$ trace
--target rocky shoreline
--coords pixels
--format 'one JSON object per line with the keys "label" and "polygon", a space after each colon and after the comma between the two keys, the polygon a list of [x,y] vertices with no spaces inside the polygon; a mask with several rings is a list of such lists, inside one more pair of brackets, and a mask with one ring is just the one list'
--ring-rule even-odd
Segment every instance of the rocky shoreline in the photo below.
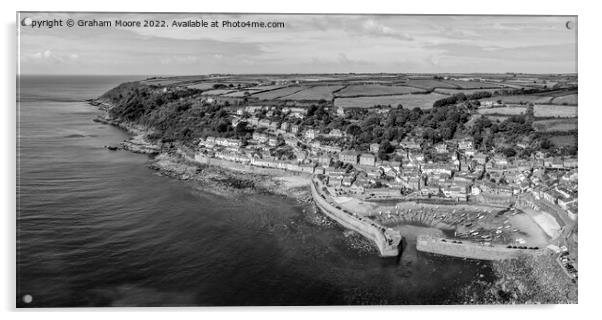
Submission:
{"label": "rocky shoreline", "polygon": [[151,156],[147,165],[150,169],[155,170],[158,174],[184,181],[191,184],[199,190],[225,196],[260,193],[279,195],[294,199],[304,207],[303,211],[310,214],[309,222],[315,225],[330,226],[333,222],[322,215],[318,215],[312,199],[308,184],[291,183],[284,178],[250,172],[236,171],[221,167],[196,163],[186,160],[177,152],[178,146],[172,143],[155,143],[147,137],[154,131],[143,126],[113,119],[109,117],[108,112],[112,106],[107,103],[89,99],[90,104],[99,107],[105,114],[97,117],[92,121],[114,126],[126,131],[132,136],[123,141],[117,146],[104,146],[110,150],[122,150]]}

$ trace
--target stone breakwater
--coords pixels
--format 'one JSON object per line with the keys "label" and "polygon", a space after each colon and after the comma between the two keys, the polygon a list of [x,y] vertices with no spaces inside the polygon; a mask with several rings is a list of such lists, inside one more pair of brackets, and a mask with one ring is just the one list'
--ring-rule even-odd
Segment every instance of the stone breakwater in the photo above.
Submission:
{"label": "stone breakwater", "polygon": [[506,245],[488,245],[462,240],[433,237],[424,235],[418,235],[417,240],[416,247],[418,251],[456,257],[483,260],[504,260],[517,258],[522,255],[539,255],[543,253],[544,249],[534,247],[526,248],[519,248]]}
{"label": "stone breakwater", "polygon": [[344,227],[360,234],[375,243],[382,257],[397,257],[399,254],[399,248],[402,237],[398,231],[378,225],[377,223],[366,218],[355,216],[338,208],[329,202],[326,197],[319,192],[321,185],[317,179],[312,179],[311,184],[311,190],[314,201],[317,207],[329,217],[337,222]]}

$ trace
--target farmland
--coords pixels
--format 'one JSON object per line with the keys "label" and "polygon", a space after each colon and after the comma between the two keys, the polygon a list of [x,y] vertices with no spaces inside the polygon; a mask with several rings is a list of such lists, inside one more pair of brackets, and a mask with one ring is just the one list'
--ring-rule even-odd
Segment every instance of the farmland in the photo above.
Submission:
{"label": "farmland", "polygon": [[332,100],[333,96],[332,92],[344,87],[340,85],[332,85],[330,86],[318,86],[310,87],[304,90],[296,92],[292,94],[285,96],[280,97],[279,100],[318,100],[322,99],[327,100]]}
{"label": "farmland", "polygon": [[212,82],[201,82],[203,83],[199,83],[188,85],[187,87],[189,88],[203,90],[209,90],[213,88],[213,86],[217,84],[218,83]]}
{"label": "farmland", "polygon": [[571,118],[567,119],[558,119],[538,120],[533,123],[533,126],[536,131],[543,132],[551,132],[566,131],[577,130],[578,123],[576,118]]}
{"label": "farmland", "polygon": [[451,80],[444,80],[445,82],[460,88],[463,89],[476,89],[495,88],[499,88],[504,86],[494,83],[483,82],[477,81]]}
{"label": "farmland", "polygon": [[534,110],[536,117],[551,117],[566,118],[577,117],[578,108],[574,106],[552,105],[535,105]]}
{"label": "farmland", "polygon": [[550,103],[553,97],[551,96],[526,95],[525,95],[510,95],[506,96],[496,96],[489,98],[484,98],[480,101],[497,101],[499,100],[506,104],[517,104],[540,103]]}
{"label": "farmland", "polygon": [[430,109],[435,101],[448,96],[435,93],[431,93],[429,94],[414,94],[398,95],[382,96],[368,97],[346,98],[336,98],[334,102],[335,106],[340,106],[344,108],[368,108],[377,105],[387,105],[396,106],[400,104],[405,108],[411,108],[418,107],[422,109]]}
{"label": "farmland", "polygon": [[573,105],[577,105],[578,101],[578,95],[576,94],[571,94],[569,95],[561,96],[554,98],[553,98],[551,102],[554,104],[562,104]]}
{"label": "farmland", "polygon": [[570,135],[556,135],[549,138],[549,139],[554,145],[562,147],[563,146],[576,146],[578,142],[578,138],[576,134],[572,134]]}
{"label": "farmland", "polygon": [[[534,111],[535,117],[539,117],[568,118],[577,117],[577,107],[572,106],[552,105],[534,105]],[[494,108],[482,108],[477,111],[481,114],[490,115],[518,115],[525,112],[527,108],[526,106],[518,106],[510,106]]]}
{"label": "farmland", "polygon": [[269,100],[276,99],[294,94],[294,93],[307,89],[307,87],[301,86],[293,86],[289,87],[285,87],[273,90],[261,92],[259,93],[253,94],[252,97],[257,98],[263,100]]}
{"label": "farmland", "polygon": [[369,84],[367,85],[351,85],[343,89],[336,93],[336,97],[349,97],[370,96],[393,95],[398,95],[421,92],[425,92],[422,89],[404,86],[391,86],[375,84]]}
{"label": "farmland", "polygon": [[504,107],[494,108],[484,109],[482,108],[477,111],[481,114],[488,115],[507,115],[509,116],[514,115],[518,115],[525,112],[526,111],[526,107],[520,106],[513,106],[511,107]]}
{"label": "farmland", "polygon": [[216,89],[214,90],[209,90],[202,93],[202,95],[221,95],[229,93],[235,90],[229,89]]}
{"label": "farmland", "polygon": [[492,93],[499,89],[500,88],[482,89],[456,89],[442,88],[438,88],[434,90],[436,93],[440,93],[452,95],[462,93],[466,95],[472,94],[476,92],[483,92],[483,91]]}
{"label": "farmland", "polygon": [[460,87],[453,84],[442,81],[429,79],[411,79],[406,81],[402,84],[409,86],[428,90],[431,90],[435,88],[454,88],[461,89]]}

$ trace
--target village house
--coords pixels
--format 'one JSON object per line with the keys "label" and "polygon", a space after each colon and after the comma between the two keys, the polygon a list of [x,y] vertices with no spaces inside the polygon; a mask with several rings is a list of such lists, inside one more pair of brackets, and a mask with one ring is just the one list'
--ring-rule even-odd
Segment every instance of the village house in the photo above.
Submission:
{"label": "village house", "polygon": [[306,151],[299,151],[295,153],[297,160],[297,161],[301,162],[305,160],[306,160],[308,155]]}
{"label": "village house", "polygon": [[256,117],[251,117],[247,119],[247,123],[252,126],[258,126],[259,122],[259,119]]}
{"label": "village house", "polygon": [[353,175],[347,175],[343,177],[341,184],[342,186],[349,187],[352,185],[355,180],[355,176]]}
{"label": "village house", "polygon": [[445,143],[439,143],[434,146],[434,147],[437,153],[441,154],[449,152],[448,151],[448,145]]}
{"label": "village house", "polygon": [[497,167],[504,167],[509,165],[509,162],[506,156],[501,154],[495,154],[492,160]]}
{"label": "village house", "polygon": [[279,140],[275,137],[270,137],[268,140],[268,145],[272,147],[276,147],[276,146],[280,145],[280,140]]}
{"label": "village house", "polygon": [[473,156],[475,155],[477,151],[476,150],[471,148],[472,149],[466,149],[464,150],[464,154],[467,156]]}
{"label": "village house", "polygon": [[458,142],[458,149],[461,150],[468,150],[473,149],[474,145],[473,140],[468,138],[464,139],[463,139]]}
{"label": "village house", "polygon": [[309,140],[312,140],[316,138],[316,137],[319,133],[319,131],[314,129],[307,129],[304,134],[305,138]]}
{"label": "village house", "polygon": [[370,143],[369,149],[371,153],[377,154],[379,152],[380,146],[380,145],[376,143],[372,143],[371,145]]}
{"label": "village house", "polygon": [[252,137],[252,139],[260,143],[265,143],[268,141],[268,137],[266,134],[255,132],[253,132]]}
{"label": "village house", "polygon": [[290,123],[286,122],[282,122],[281,126],[280,124],[280,129],[284,131],[285,132],[287,132],[288,131],[290,127]]}
{"label": "village house", "polygon": [[215,138],[215,144],[218,145],[226,147],[239,147],[242,145],[241,141],[237,139],[221,138]]}
{"label": "village house", "polygon": [[375,164],[376,159],[374,155],[369,153],[364,153],[360,155],[359,161],[360,165],[369,166],[374,166]]}
{"label": "village house", "polygon": [[249,112],[247,113],[253,114],[258,111],[262,110],[265,107],[261,106],[246,106],[244,109],[244,111]]}
{"label": "village house", "polygon": [[567,204],[566,211],[570,219],[575,220],[577,220],[578,212],[578,205],[577,201]]}
{"label": "village house", "polygon": [[345,112],[343,107],[339,106],[338,106],[336,110],[337,115],[341,117],[344,117],[345,116]]}
{"label": "village house", "polygon": [[199,146],[203,146],[210,149],[214,147],[216,145],[215,140],[217,138],[209,136],[211,137],[207,137],[205,140],[201,140],[199,143]]}
{"label": "village house", "polygon": [[348,163],[355,165],[358,163],[359,153],[355,151],[351,150],[347,150],[342,152],[339,154],[339,159],[341,162]]}
{"label": "village house", "polygon": [[441,192],[439,186],[423,186],[420,190],[420,194],[424,196],[439,196]]}
{"label": "village house", "polygon": [[472,156],[472,159],[476,161],[479,165],[480,164],[484,165],[487,161],[487,155],[483,153],[479,152]]}
{"label": "village house", "polygon": [[332,157],[328,155],[322,155],[318,157],[318,163],[323,166],[325,167],[329,167],[331,165],[332,161]]}
{"label": "village house", "polygon": [[578,159],[576,158],[565,158],[563,164],[564,168],[577,168],[578,166]]}
{"label": "village house", "polygon": [[291,128],[291,132],[295,134],[299,132],[299,125],[292,125]]}
{"label": "village house", "polygon": [[343,137],[343,133],[338,129],[332,129],[329,133],[328,135],[331,137],[337,138],[341,138]]}
{"label": "village house", "polygon": [[270,121],[267,119],[261,119],[263,120],[259,120],[257,126],[259,127],[263,127],[267,128],[270,127]]}
{"label": "village house", "polygon": [[421,148],[420,144],[415,141],[411,140],[407,140],[403,139],[399,144],[400,147],[407,150],[416,150],[421,149]]}
{"label": "village house", "polygon": [[332,153],[339,153],[343,150],[340,148],[341,147],[328,145],[324,145],[319,148],[327,152]]}
{"label": "village house", "polygon": [[426,163],[421,166],[421,170],[423,173],[430,174],[441,174],[443,173],[448,175],[451,176],[454,170],[454,166],[450,164],[446,163]]}

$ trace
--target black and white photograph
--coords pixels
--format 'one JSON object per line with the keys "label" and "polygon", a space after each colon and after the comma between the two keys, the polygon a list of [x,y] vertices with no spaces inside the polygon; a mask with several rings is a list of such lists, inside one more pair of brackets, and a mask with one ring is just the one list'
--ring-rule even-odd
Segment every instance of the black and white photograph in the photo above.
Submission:
{"label": "black and white photograph", "polygon": [[16,223],[14,304],[16,308],[155,307],[383,306],[577,304],[579,279],[578,248],[578,100],[578,15],[545,14],[537,14],[267,13],[16,11]]}

